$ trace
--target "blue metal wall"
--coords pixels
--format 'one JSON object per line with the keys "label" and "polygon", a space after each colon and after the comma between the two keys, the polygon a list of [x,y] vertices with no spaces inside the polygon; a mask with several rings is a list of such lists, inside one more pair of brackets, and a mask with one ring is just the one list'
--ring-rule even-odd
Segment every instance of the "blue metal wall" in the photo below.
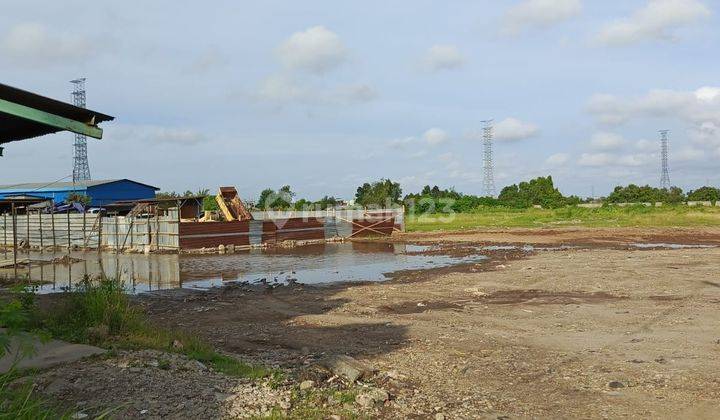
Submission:
{"label": "blue metal wall", "polygon": [[77,187],[74,189],[58,189],[48,188],[37,190],[23,190],[21,189],[5,190],[0,191],[0,199],[5,198],[9,196],[26,195],[37,197],[42,197],[54,200],[55,203],[59,203],[64,202],[68,195],[74,192],[80,194],[87,194],[85,187]]}
{"label": "blue metal wall", "polygon": [[92,199],[92,206],[100,206],[123,200],[132,200],[154,198],[156,189],[152,187],[125,180],[121,180],[116,182],[88,187],[86,192]]}
{"label": "blue metal wall", "polygon": [[29,195],[43,197],[54,200],[55,203],[60,203],[64,201],[69,194],[75,193],[89,195],[92,199],[91,206],[100,206],[123,200],[132,200],[154,198],[155,194],[156,188],[138,183],[128,180],[119,180],[112,182],[93,186],[83,187],[78,186],[74,187],[55,188],[49,187],[36,190],[0,190],[0,198],[5,198],[9,195]]}

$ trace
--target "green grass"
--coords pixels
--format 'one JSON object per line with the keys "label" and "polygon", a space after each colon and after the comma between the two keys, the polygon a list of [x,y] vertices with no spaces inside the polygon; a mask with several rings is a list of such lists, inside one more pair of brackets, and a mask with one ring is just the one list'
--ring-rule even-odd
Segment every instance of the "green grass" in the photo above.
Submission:
{"label": "green grass", "polygon": [[[103,279],[96,281],[85,279],[73,291],[60,298],[56,304],[41,311],[36,308],[31,311],[30,329],[45,331],[52,337],[72,342],[90,344],[113,349],[153,349],[184,354],[191,359],[204,363],[215,370],[230,376],[258,379],[269,377],[275,380],[280,380],[280,374],[273,370],[260,366],[248,364],[218,352],[209,345],[198,338],[181,332],[154,327],[142,312],[130,302],[121,282],[111,279]],[[172,343],[180,343],[179,347]]]}
{"label": "green grass", "polygon": [[[291,395],[291,410],[287,413],[283,413],[282,409],[276,408],[269,415],[258,419],[272,420],[279,420],[292,419],[303,420],[307,419],[316,420],[321,420],[329,418],[333,414],[338,415],[344,419],[362,419],[370,417],[358,415],[352,408],[348,408],[353,404],[358,393],[356,389],[339,390],[331,389],[314,388],[303,392],[296,388]],[[329,406],[328,402],[329,397],[332,397],[334,404]]]}
{"label": "green grass", "polygon": [[444,230],[448,231],[487,228],[520,227],[524,228],[559,227],[677,227],[720,226],[720,207],[701,207],[671,206],[655,207],[635,206],[621,207],[610,206],[593,209],[572,207],[556,209],[515,209],[486,207],[472,213],[436,214],[419,216],[407,215],[406,230],[410,232],[420,232]]}
{"label": "green grass", "polygon": [[45,401],[34,394],[32,384],[28,383],[14,387],[10,385],[17,377],[16,373],[12,371],[8,373],[0,375],[0,419],[25,419],[29,420],[40,419],[67,419],[70,417],[57,410]]}
{"label": "green grass", "polygon": [[[277,386],[283,379],[282,373],[260,366],[248,364],[218,352],[195,336],[154,327],[140,310],[132,305],[120,282],[110,279],[104,279],[94,282],[84,279],[74,290],[59,298],[57,303],[41,310],[37,307],[32,290],[26,289],[13,293],[9,300],[0,302],[0,327],[6,328],[0,332],[0,356],[4,353],[11,338],[18,339],[23,336],[22,331],[30,331],[36,336],[58,338],[72,342],[91,344],[112,349],[154,349],[184,354],[189,358],[200,362],[225,375],[254,379],[270,378],[270,386]],[[0,376],[0,419],[64,419],[69,417],[56,409],[47,401],[35,395],[30,381],[26,381],[27,385],[10,387],[11,382],[19,377],[19,373],[13,370]],[[109,410],[95,418],[107,417],[115,410]],[[159,367],[169,369],[169,362],[161,361]]]}

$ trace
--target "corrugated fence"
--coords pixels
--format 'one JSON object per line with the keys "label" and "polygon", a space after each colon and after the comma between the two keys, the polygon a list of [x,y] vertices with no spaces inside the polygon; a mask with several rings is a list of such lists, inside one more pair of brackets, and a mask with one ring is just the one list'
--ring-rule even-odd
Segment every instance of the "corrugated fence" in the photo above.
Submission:
{"label": "corrugated fence", "polygon": [[16,243],[22,247],[44,248],[48,247],[77,248],[107,248],[111,249],[172,250],[205,248],[223,245],[246,246],[266,244],[271,245],[287,241],[321,240],[339,237],[343,238],[390,235],[394,231],[404,231],[404,211],[399,209],[373,211],[353,210],[335,210],[311,212],[255,212],[253,221],[213,222],[179,222],[176,212],[166,216],[147,218],[117,216],[103,217],[93,214],[37,214],[13,216],[5,213],[0,221],[0,245],[11,246]]}

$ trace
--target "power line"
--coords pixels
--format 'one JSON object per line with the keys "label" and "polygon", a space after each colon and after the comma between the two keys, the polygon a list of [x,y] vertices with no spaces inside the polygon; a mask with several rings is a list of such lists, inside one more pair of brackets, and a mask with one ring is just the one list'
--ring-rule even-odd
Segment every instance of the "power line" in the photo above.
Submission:
{"label": "power line", "polygon": [[670,189],[670,181],[668,160],[669,146],[668,148],[670,130],[660,130],[661,156],[661,178],[660,180],[661,188],[666,189]]}
{"label": "power line", "polygon": [[493,119],[482,121],[483,125],[483,171],[484,175],[483,182],[483,187],[485,195],[489,197],[495,197],[496,193],[493,170],[493,149],[492,145],[493,141]]}
{"label": "power line", "polygon": [[[87,139],[85,135],[79,134],[75,134],[73,161],[73,182],[78,182],[87,181],[91,179],[87,153]],[[82,108],[86,108],[86,103],[85,78],[80,78],[70,81],[75,86],[72,93],[74,105]]]}

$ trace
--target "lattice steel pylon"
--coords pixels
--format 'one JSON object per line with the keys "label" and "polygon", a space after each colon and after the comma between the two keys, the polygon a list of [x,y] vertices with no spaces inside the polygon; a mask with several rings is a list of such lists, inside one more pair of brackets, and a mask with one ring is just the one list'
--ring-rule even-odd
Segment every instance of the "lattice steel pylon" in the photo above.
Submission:
{"label": "lattice steel pylon", "polygon": [[[73,182],[89,181],[91,178],[87,154],[87,139],[85,135],[79,134],[75,134],[73,158]],[[74,105],[82,108],[86,108],[86,103],[85,78],[80,78],[70,81],[75,86],[72,93]]]}
{"label": "lattice steel pylon", "polygon": [[486,196],[495,198],[496,194],[493,169],[493,119],[481,121],[484,125],[483,130],[483,189]]}
{"label": "lattice steel pylon", "polygon": [[666,189],[670,189],[670,181],[668,161],[668,150],[669,136],[670,130],[660,130],[661,155],[660,153],[661,163],[661,178],[660,180],[661,188]]}

